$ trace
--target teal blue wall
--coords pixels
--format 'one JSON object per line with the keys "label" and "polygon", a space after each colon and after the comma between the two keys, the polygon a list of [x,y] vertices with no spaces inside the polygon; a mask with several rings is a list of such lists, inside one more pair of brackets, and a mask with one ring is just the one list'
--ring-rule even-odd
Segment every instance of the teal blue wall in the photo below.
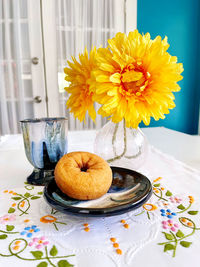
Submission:
{"label": "teal blue wall", "polygon": [[144,33],[149,32],[154,39],[158,34],[163,38],[167,35],[170,46],[168,50],[169,53],[178,57],[178,62],[182,62],[184,67],[183,80],[178,83],[182,88],[180,92],[175,93],[175,100],[176,106],[166,117],[166,119],[157,121],[152,120],[150,126],[164,126],[179,131],[192,134],[196,134],[198,130],[198,123],[200,91],[200,15],[200,0],[170,0],[166,1],[162,0],[138,0],[138,10],[137,14],[138,18],[137,23],[137,27],[140,33]]}

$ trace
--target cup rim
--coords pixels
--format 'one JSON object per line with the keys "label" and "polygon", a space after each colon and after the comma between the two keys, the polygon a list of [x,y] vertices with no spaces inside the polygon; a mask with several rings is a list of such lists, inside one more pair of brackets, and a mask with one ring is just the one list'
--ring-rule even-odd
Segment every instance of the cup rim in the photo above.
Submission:
{"label": "cup rim", "polygon": [[68,118],[66,117],[45,117],[41,118],[37,118],[29,119],[20,120],[21,123],[31,123],[46,122],[57,121],[64,120],[68,120]]}

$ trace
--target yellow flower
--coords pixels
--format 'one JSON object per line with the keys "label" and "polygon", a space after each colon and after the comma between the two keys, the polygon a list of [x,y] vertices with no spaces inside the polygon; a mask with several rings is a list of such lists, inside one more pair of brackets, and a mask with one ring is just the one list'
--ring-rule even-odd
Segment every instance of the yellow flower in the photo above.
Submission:
{"label": "yellow flower", "polygon": [[147,126],[150,122],[150,116],[156,120],[165,118],[164,114],[168,114],[170,109],[175,107],[173,92],[179,91],[181,87],[176,83],[182,79],[181,72],[183,71],[183,67],[181,63],[177,64],[177,58],[166,52],[169,46],[166,37],[162,40],[159,35],[153,40],[150,39],[150,34],[140,35],[137,30],[130,32],[128,36],[123,33],[117,33],[114,38],[108,40],[109,45],[108,48],[99,48],[96,56],[98,67],[93,71],[90,90],[94,92],[94,100],[103,105],[99,110],[99,114],[103,116],[111,116],[111,120],[115,123],[120,122],[124,117],[127,127],[137,128],[139,123],[143,121]]}
{"label": "yellow flower", "polygon": [[95,65],[95,61],[96,47],[90,53],[88,58],[88,52],[86,48],[84,53],[79,55],[79,63],[73,56],[72,58],[73,62],[67,61],[69,66],[64,69],[66,75],[65,80],[71,83],[70,84],[69,87],[64,88],[70,95],[70,96],[67,102],[67,105],[71,112],[75,114],[73,115],[81,121],[84,119],[87,111],[91,118],[95,121],[96,114],[93,103],[93,92],[89,92],[89,81],[91,73]]}

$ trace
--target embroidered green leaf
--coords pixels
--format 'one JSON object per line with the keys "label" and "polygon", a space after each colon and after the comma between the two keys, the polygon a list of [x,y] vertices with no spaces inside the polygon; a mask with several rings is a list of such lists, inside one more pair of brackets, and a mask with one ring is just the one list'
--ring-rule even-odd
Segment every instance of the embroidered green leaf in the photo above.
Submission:
{"label": "embroidered green leaf", "polygon": [[36,194],[42,195],[43,193],[44,192],[39,192]]}
{"label": "embroidered green leaf", "polygon": [[45,262],[42,262],[38,264],[37,267],[47,267],[49,265]]}
{"label": "embroidered green leaf", "polygon": [[177,207],[178,209],[183,210],[186,208],[181,204],[178,206]]}
{"label": "embroidered green leaf", "polygon": [[30,193],[27,192],[23,195],[27,198],[30,197]]}
{"label": "embroidered green leaf", "polygon": [[168,189],[165,195],[168,196],[172,196],[172,194]]}
{"label": "embroidered green leaf", "polygon": [[32,255],[37,259],[39,259],[43,256],[43,252],[41,251],[31,251]]}
{"label": "embroidered green leaf", "polygon": [[9,207],[8,213],[14,213],[15,211],[15,209],[11,207],[10,209]]}
{"label": "embroidered green leaf", "polygon": [[31,196],[31,200],[39,199],[41,197],[37,196],[33,196],[32,198]]}
{"label": "embroidered green leaf", "polygon": [[6,225],[6,230],[8,231],[12,231],[15,227],[12,225]]}
{"label": "embroidered green leaf", "polygon": [[176,236],[182,238],[180,237],[184,237],[184,233],[180,230],[178,230],[176,234]]}
{"label": "embroidered green leaf", "polygon": [[72,267],[75,265],[70,264],[67,260],[60,260],[58,263],[58,267]]}
{"label": "embroidered green leaf", "polygon": [[20,197],[12,197],[13,200],[20,200],[22,198]]}
{"label": "embroidered green leaf", "polygon": [[199,214],[198,213],[198,211],[188,211],[188,214],[193,215]]}
{"label": "embroidered green leaf", "polygon": [[152,185],[155,187],[159,187],[160,185],[160,183]]}
{"label": "embroidered green leaf", "polygon": [[173,240],[173,235],[165,232],[161,232],[166,236],[164,237],[168,240]]}
{"label": "embroidered green leaf", "polygon": [[0,234],[0,239],[6,239],[7,237],[7,235],[6,234],[2,234],[1,236]]}
{"label": "embroidered green leaf", "polygon": [[181,240],[180,245],[186,248],[191,247],[189,246],[193,243],[192,242],[182,241]]}
{"label": "embroidered green leaf", "polygon": [[50,251],[50,255],[52,256],[56,256],[58,252],[58,251],[55,245],[54,244]]}
{"label": "embroidered green leaf", "polygon": [[164,252],[165,252],[169,250],[174,250],[175,248],[175,246],[171,244],[165,244],[164,248]]}

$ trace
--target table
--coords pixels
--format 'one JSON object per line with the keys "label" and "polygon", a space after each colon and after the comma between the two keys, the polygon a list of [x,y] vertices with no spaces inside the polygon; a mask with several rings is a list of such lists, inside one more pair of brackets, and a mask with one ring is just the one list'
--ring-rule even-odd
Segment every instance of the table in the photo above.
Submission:
{"label": "table", "polygon": [[[157,246],[157,242],[171,244],[172,235],[165,235],[163,239],[162,229],[164,219],[167,219],[165,201],[157,199],[155,213],[151,210],[142,210],[143,214],[137,217],[141,211],[136,214],[134,212],[120,217],[114,217],[97,221],[93,219],[84,221],[91,226],[91,231],[86,238],[83,229],[80,231],[83,221],[73,218],[72,220],[59,214],[59,220],[67,221],[68,225],[59,232],[56,230],[53,232],[50,224],[45,224],[46,228],[40,227],[50,239],[54,241],[60,252],[66,251],[66,244],[71,244],[72,247],[76,246],[75,239],[79,239],[86,247],[88,241],[93,242],[101,243],[105,242],[106,251],[101,248],[93,248],[72,249],[69,245],[68,249],[69,253],[76,253],[78,256],[69,261],[79,267],[92,266],[129,266],[158,266],[163,267],[172,266],[188,266],[197,267],[200,259],[199,253],[200,241],[198,229],[194,229],[194,225],[184,227],[185,234],[190,235],[191,230],[196,232],[192,234],[191,239],[180,245],[181,240],[176,251],[176,257],[173,259],[174,248],[167,246],[167,253],[162,253],[164,245]],[[139,170],[148,176],[151,180],[154,186],[154,192],[162,191],[169,204],[171,209],[180,205],[184,206],[177,209],[180,213],[179,218],[179,228],[190,221],[180,221],[187,216],[193,223],[193,218],[198,217],[195,221],[198,227],[200,226],[200,221],[198,215],[200,188],[200,136],[192,136],[161,127],[156,128],[148,128],[142,129],[149,141],[149,143],[156,148],[152,148],[152,156],[146,164]],[[24,152],[23,143],[21,135],[3,136],[0,142],[0,184],[1,192],[8,191],[4,194],[0,193],[0,201],[1,205],[0,210],[4,208],[10,200],[8,193],[14,188],[19,188],[19,192],[23,192],[24,182],[26,178],[32,170],[32,167],[27,160]],[[69,151],[76,151],[80,150],[92,152],[96,131],[78,131],[76,132],[69,132]],[[120,236],[119,245],[123,251],[123,258],[113,252],[113,248],[109,240],[112,234]],[[33,205],[33,211],[35,208],[35,214],[31,216],[33,221],[37,219],[38,207],[37,203],[41,203],[42,213],[47,208],[41,199],[36,199]],[[0,266],[11,266],[12,264],[9,257],[0,258]],[[121,221],[124,217],[129,222],[130,228],[129,232],[124,232],[123,224]],[[197,214],[188,214],[184,208],[188,206],[188,202],[195,207],[191,210]],[[50,260],[58,254],[54,248],[51,252]],[[25,266],[32,266],[33,260],[25,260]],[[60,241],[65,233],[68,240],[63,243]],[[30,191],[37,195],[39,189],[37,187]],[[184,239],[180,231],[176,240]],[[189,193],[194,197],[195,201],[194,205],[192,199],[187,197]],[[41,255],[36,253],[34,256],[39,262]],[[72,238],[70,234],[72,229],[80,229],[75,231]],[[0,240],[0,257],[2,252],[1,247],[2,242],[6,242],[7,238],[5,241]],[[18,220],[16,229],[24,222]],[[103,232],[99,236],[100,231],[105,231],[107,236],[105,237]],[[157,178],[163,176],[163,182]],[[171,189],[176,192],[171,196]],[[168,153],[170,156],[164,155],[162,152]],[[2,220],[0,211],[0,227]],[[182,204],[176,203],[179,199]],[[164,209],[165,214],[159,211]],[[153,205],[156,203],[152,202],[148,205]],[[0,228],[0,235],[1,233],[3,228]],[[185,217],[180,217],[183,213]],[[136,234],[133,229],[137,229]],[[42,266],[47,266],[44,262]],[[151,217],[150,221],[147,215]],[[8,232],[13,230],[7,229]],[[192,246],[190,242],[194,242]],[[183,163],[176,160],[181,160]],[[19,264],[21,264],[18,257]]]}
{"label": "table", "polygon": [[[162,127],[156,127],[152,128],[143,128],[143,132],[144,132],[148,139],[150,144],[162,151],[189,165],[190,166],[200,170],[200,136],[194,136],[182,133]],[[32,170],[32,166],[28,161],[26,157],[24,152],[22,136],[20,135],[16,135],[12,136],[6,136],[4,139],[3,137],[0,146],[0,187],[14,187],[18,186],[23,185],[25,178],[29,175]],[[92,152],[93,150],[93,145],[96,133],[93,129],[89,131],[73,131],[69,132],[69,151],[76,151],[80,150]],[[7,169],[7,162],[10,162],[12,167]],[[6,175],[7,179],[6,181],[1,179]],[[15,158],[17,153],[17,159]]]}

